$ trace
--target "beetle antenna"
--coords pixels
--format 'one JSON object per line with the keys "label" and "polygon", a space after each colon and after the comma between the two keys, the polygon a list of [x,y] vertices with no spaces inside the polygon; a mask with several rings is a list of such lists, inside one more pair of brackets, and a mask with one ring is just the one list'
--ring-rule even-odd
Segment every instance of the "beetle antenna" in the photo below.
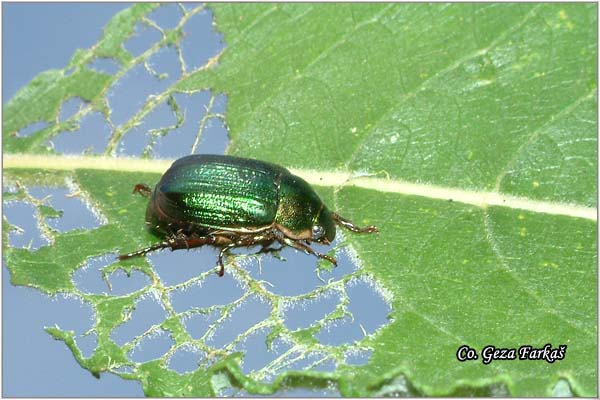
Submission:
{"label": "beetle antenna", "polygon": [[332,217],[335,222],[339,225],[343,226],[351,231],[361,233],[374,233],[379,232],[378,228],[374,226],[368,226],[363,228],[357,227],[354,223],[347,219],[334,212],[331,212]]}

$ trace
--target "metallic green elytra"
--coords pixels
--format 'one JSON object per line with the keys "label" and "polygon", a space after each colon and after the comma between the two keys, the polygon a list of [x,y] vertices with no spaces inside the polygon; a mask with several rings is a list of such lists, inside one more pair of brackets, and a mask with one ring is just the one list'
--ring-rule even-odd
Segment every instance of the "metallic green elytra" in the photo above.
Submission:
{"label": "metallic green elytra", "polygon": [[[223,255],[232,248],[262,245],[262,252],[278,250],[285,246],[289,246],[337,264],[334,258],[317,252],[309,246],[312,242],[330,244],[335,238],[337,224],[345,227],[352,231],[370,233],[379,231],[373,226],[359,228],[348,220],[329,210],[308,183],[281,166],[258,160],[230,156],[210,155],[191,155],[175,161],[162,177],[153,190],[142,184],[135,185],[134,192],[150,195],[146,215],[146,227],[163,241],[152,246],[119,256],[121,260],[144,255],[150,251],[167,248],[172,250],[210,245],[221,248],[218,261],[220,277],[224,274]],[[275,249],[270,246],[276,243],[282,246]]]}

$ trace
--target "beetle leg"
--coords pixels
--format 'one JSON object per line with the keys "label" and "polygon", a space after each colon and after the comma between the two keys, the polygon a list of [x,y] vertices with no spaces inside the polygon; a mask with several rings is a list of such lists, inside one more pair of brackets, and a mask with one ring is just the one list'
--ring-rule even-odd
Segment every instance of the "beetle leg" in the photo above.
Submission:
{"label": "beetle leg", "polygon": [[262,245],[260,250],[256,252],[256,254],[267,253],[276,252],[280,252],[284,247],[282,244],[279,248],[274,248],[270,247],[273,243],[274,242],[270,242],[270,243]]}
{"label": "beetle leg", "polygon": [[119,255],[118,258],[119,260],[123,260],[135,257],[142,256],[148,253],[149,252],[170,247],[170,245],[168,241],[163,241],[142,249],[132,252],[124,254]]}
{"label": "beetle leg", "polygon": [[237,244],[233,243],[221,248],[218,258],[218,265],[220,268],[219,272],[216,273],[221,277],[224,276],[224,270],[223,255],[230,249],[237,246]]}
{"label": "beetle leg", "polygon": [[300,250],[308,254],[312,254],[321,259],[325,259],[331,263],[335,266],[337,266],[337,261],[336,259],[325,254],[320,253],[316,251],[309,246],[299,241],[295,241],[287,238],[284,239],[285,244],[295,248],[295,249]]}
{"label": "beetle leg", "polygon": [[348,229],[354,232],[363,233],[372,233],[379,232],[378,228],[374,226],[368,226],[364,228],[361,228],[357,226],[352,222],[346,219],[334,212],[331,212],[332,217],[335,222],[339,225],[343,226]]}
{"label": "beetle leg", "polygon": [[119,255],[117,259],[123,260],[144,255],[152,251],[168,248],[172,250],[182,249],[186,248],[187,249],[202,246],[208,244],[214,244],[216,239],[213,235],[198,237],[191,237],[181,236],[174,236],[169,238],[165,241],[160,242],[148,247],[130,253]]}
{"label": "beetle leg", "polygon": [[192,248],[198,247],[209,244],[213,245],[216,241],[216,238],[210,234],[209,236],[189,237],[182,237],[174,239],[171,243],[170,246],[172,250],[182,249],[186,249],[188,250]]}
{"label": "beetle leg", "polygon": [[[179,229],[171,238],[172,241],[175,242],[183,241],[185,244],[186,248],[189,252],[190,247],[189,245],[189,241],[194,240],[190,237],[188,237],[184,234],[182,229]],[[176,250],[172,246],[171,251],[172,251]]]}
{"label": "beetle leg", "polygon": [[147,197],[151,194],[151,190],[152,191],[150,187],[144,184],[136,184],[133,189],[132,194],[137,193],[145,197]]}
{"label": "beetle leg", "polygon": [[275,239],[274,239],[264,242],[260,243],[261,247],[261,248],[253,254],[260,255],[258,254],[274,253],[275,258],[281,259],[283,258],[279,255],[280,251],[286,246],[281,242],[279,242],[280,246],[276,248],[271,247],[275,241]]}
{"label": "beetle leg", "polygon": [[[253,236],[248,236],[246,237],[241,237],[236,241],[225,246],[221,248],[218,258],[218,265],[220,268],[217,273],[221,278],[224,274],[224,268],[223,257],[231,248],[250,246],[262,242],[264,242],[265,238],[261,236],[257,237]],[[276,249],[269,249],[268,247],[273,241],[272,239],[268,244],[263,244],[261,249],[257,253],[267,252],[272,251],[278,251],[282,248]]]}

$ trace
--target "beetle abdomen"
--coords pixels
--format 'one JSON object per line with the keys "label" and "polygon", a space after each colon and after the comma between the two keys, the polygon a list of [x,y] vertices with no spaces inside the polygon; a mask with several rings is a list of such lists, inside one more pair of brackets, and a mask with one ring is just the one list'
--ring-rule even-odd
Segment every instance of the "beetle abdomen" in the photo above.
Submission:
{"label": "beetle abdomen", "polygon": [[259,227],[269,225],[274,221],[278,207],[278,188],[279,176],[285,169],[262,162],[237,158],[202,155],[183,157],[172,165],[155,188],[154,201],[162,213],[172,222],[178,220],[213,228]]}

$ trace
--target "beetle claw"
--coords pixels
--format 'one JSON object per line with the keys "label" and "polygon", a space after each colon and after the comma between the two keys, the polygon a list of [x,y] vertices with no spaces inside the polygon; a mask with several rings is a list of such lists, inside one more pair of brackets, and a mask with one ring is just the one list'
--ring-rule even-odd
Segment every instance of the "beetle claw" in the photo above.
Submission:
{"label": "beetle claw", "polygon": [[218,259],[218,261],[217,266],[219,267],[219,271],[216,272],[219,277],[223,277],[224,275],[224,264],[221,255],[220,255]]}
{"label": "beetle claw", "polygon": [[220,268],[218,272],[217,273],[220,277],[224,276],[224,270],[223,255],[231,248],[236,246],[234,245],[228,245],[228,246],[221,248],[218,258],[218,263],[217,263]]}
{"label": "beetle claw", "polygon": [[330,263],[334,265],[334,267],[337,267],[337,260],[334,258],[327,255],[322,254],[318,253],[317,252],[318,257],[324,259],[325,259],[330,262]]}

